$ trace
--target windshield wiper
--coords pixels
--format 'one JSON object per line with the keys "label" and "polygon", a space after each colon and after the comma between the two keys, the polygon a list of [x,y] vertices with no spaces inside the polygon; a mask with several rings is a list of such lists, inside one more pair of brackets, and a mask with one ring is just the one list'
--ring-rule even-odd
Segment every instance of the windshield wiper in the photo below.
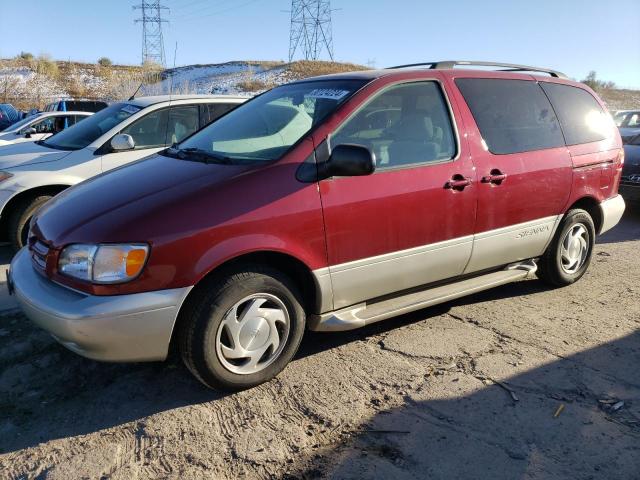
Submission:
{"label": "windshield wiper", "polygon": [[200,148],[192,147],[180,149],[172,147],[167,150],[167,154],[172,157],[180,159],[198,161],[208,163],[231,164],[232,160],[230,157],[222,156]]}

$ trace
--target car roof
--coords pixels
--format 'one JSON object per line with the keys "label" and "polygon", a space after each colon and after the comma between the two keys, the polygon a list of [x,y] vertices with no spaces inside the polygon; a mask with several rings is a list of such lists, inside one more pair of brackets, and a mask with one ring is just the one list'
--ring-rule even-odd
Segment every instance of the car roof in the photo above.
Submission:
{"label": "car roof", "polygon": [[145,108],[144,107],[164,102],[173,101],[187,101],[191,100],[196,101],[200,100],[219,101],[230,101],[234,103],[240,103],[247,100],[247,97],[226,95],[192,95],[168,95],[150,96],[138,97],[126,103]]}
{"label": "car roof", "polygon": [[563,83],[571,85],[578,85],[579,83],[566,78],[550,76],[544,73],[507,71],[483,69],[465,69],[463,68],[435,69],[417,66],[408,68],[396,68],[369,70],[340,73],[313,77],[299,80],[293,83],[301,83],[310,81],[331,80],[361,80],[370,81],[384,77],[386,78],[395,76],[404,77],[408,73],[414,73],[416,77],[420,77],[420,73],[426,76],[435,72],[451,77],[499,78],[501,76],[512,79],[532,80],[532,79],[544,81],[549,80],[558,83]]}
{"label": "car roof", "polygon": [[46,112],[41,112],[37,115],[41,117],[52,116],[78,115],[92,115],[96,112],[78,111],[44,111]]}

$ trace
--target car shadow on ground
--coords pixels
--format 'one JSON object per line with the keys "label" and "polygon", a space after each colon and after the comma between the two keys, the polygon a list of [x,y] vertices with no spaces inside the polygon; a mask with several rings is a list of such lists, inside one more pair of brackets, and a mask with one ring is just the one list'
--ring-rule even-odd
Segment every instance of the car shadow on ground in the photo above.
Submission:
{"label": "car shadow on ground", "polygon": [[[112,364],[93,361],[79,356],[67,350],[20,314],[0,317],[0,417],[0,452],[4,453],[32,446],[54,439],[86,434],[140,419],[161,412],[185,406],[215,401],[230,394],[212,391],[200,384],[183,365],[177,354],[173,353],[166,362],[129,364]],[[307,332],[294,361],[418,322],[446,313],[455,303],[448,303],[405,315],[356,330],[334,334]],[[535,293],[541,290],[540,282],[533,280],[505,286],[458,300],[460,304]]]}
{"label": "car shadow on ground", "polygon": [[[177,357],[173,357],[163,363],[141,364],[106,364],[85,359],[69,352],[20,314],[0,316],[0,453],[10,452],[54,439],[82,435],[129,422],[137,421],[153,414],[181,407],[215,401],[227,395],[209,390],[194,379]],[[349,332],[334,334],[307,332],[296,358],[300,359],[350,343],[365,340],[370,337],[446,313],[454,306],[541,293],[549,288],[536,279],[506,285],[445,304],[405,315]],[[636,212],[626,216],[615,237],[616,228],[603,237],[606,243],[640,238],[637,228],[640,223]],[[637,335],[605,347],[578,355],[577,359],[559,362],[558,371],[572,370],[565,365],[579,365],[587,355],[593,358],[603,355],[602,351],[628,350],[630,345],[638,343]],[[607,377],[615,377],[615,371],[632,364],[637,369],[638,360],[637,347],[633,358],[618,358],[610,365],[605,364],[600,367]],[[481,396],[479,400],[468,401],[465,405],[484,404]],[[534,372],[522,378],[537,378],[540,374]]]}
{"label": "car shadow on ground", "polygon": [[[323,451],[314,451],[312,457],[298,459],[303,467],[286,478],[336,478],[345,479],[378,478],[410,479],[421,478],[477,478],[510,479],[538,478],[623,479],[637,478],[640,465],[640,380],[636,372],[640,360],[640,330],[628,336],[518,374],[502,382],[502,386],[484,382],[476,371],[464,375],[454,368],[438,376],[427,377],[426,391],[442,400],[427,400],[421,391],[407,393],[401,408],[381,411],[358,429]],[[454,395],[457,384],[474,393],[461,396]],[[517,401],[511,396],[509,389],[514,391]]]}

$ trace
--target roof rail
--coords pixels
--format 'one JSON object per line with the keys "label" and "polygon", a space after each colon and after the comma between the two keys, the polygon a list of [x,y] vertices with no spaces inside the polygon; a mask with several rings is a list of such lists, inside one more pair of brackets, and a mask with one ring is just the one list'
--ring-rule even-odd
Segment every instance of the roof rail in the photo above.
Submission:
{"label": "roof rail", "polygon": [[539,72],[546,73],[553,77],[560,78],[568,78],[564,73],[550,69],[528,66],[524,65],[504,63],[484,61],[438,61],[436,62],[425,62],[388,67],[388,69],[397,69],[423,66],[432,69],[452,69],[456,66],[476,66],[499,67],[503,69],[499,71],[525,72]]}

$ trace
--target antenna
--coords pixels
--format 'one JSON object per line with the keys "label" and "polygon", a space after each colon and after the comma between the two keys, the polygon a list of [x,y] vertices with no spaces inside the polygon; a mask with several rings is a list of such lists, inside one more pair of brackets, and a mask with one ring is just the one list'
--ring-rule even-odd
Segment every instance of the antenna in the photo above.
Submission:
{"label": "antenna", "polygon": [[289,51],[289,63],[293,60],[299,46],[305,60],[318,60],[324,48],[332,61],[334,60],[330,0],[292,0]]}
{"label": "antenna", "polygon": [[167,142],[169,130],[169,126],[171,118],[171,106],[173,90],[173,79],[175,72],[177,54],[178,42],[176,41],[174,52],[173,66],[173,70],[170,79],[169,101],[168,110],[167,121],[165,133],[165,145]]}
{"label": "antenna", "polygon": [[173,92],[173,81],[175,72],[177,53],[178,43],[176,40],[174,52],[173,66],[170,78],[170,93],[169,91],[170,97],[170,103],[171,101],[171,96]]}
{"label": "antenna", "polygon": [[162,24],[169,21],[162,18],[162,12],[170,9],[161,4],[159,0],[141,0],[140,4],[132,7],[135,10],[141,10],[142,18],[135,19],[134,23],[143,23],[142,51],[142,63],[151,62],[164,67],[165,65],[165,57],[164,44],[162,30]]}
{"label": "antenna", "polygon": [[143,80],[135,91],[128,99],[128,101],[131,101],[135,99],[135,96],[142,87],[144,85],[144,81]]}

